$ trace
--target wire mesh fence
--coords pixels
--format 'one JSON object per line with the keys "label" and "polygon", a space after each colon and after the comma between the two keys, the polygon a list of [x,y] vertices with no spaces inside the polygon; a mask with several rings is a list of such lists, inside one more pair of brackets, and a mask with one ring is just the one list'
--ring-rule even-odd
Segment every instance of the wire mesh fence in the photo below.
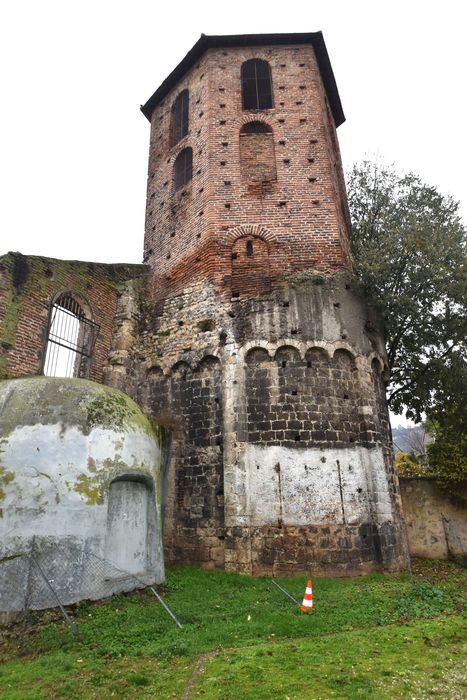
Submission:
{"label": "wire mesh fence", "polygon": [[[75,555],[71,557],[69,547],[63,551],[59,543],[33,539],[29,551],[10,554],[0,558],[0,621],[7,622],[20,619],[28,626],[36,624],[44,619],[48,622],[64,618],[74,633],[80,636],[70,613],[66,608],[83,600],[95,601],[109,598],[116,593],[123,593],[149,587],[152,593],[167,610],[169,614],[173,615],[154,587],[154,574],[147,572],[131,572],[123,569],[113,562],[87,549],[77,549]],[[46,616],[36,613],[44,610],[49,611]],[[175,617],[174,621],[179,624]]]}

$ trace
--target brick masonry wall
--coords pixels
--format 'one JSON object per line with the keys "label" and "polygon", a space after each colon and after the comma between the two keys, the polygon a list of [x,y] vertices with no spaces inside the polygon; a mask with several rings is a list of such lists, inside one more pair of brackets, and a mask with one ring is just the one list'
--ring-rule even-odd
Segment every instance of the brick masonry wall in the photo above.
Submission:
{"label": "brick masonry wall", "polygon": [[[148,184],[145,259],[153,269],[152,298],[157,300],[177,292],[197,279],[211,279],[229,297],[231,292],[231,266],[232,242],[225,233],[250,224],[266,225],[275,234],[269,245],[269,271],[272,281],[286,273],[313,269],[328,272],[347,266],[348,242],[348,223],[342,202],[344,189],[342,171],[335,132],[312,46],[209,50],[155,109],[152,116]],[[240,142],[269,135],[240,136],[241,125],[252,120],[262,120],[272,128],[272,147],[268,151],[276,156],[269,168],[277,172],[277,180],[271,178],[260,188],[255,178],[247,178],[241,168]],[[268,110],[243,111],[241,107],[240,66],[248,58],[263,58],[269,61],[272,72],[274,107]],[[170,146],[170,120],[173,101],[184,88],[190,92],[189,129],[187,136],[174,146]],[[193,180],[185,187],[174,192],[173,166],[178,153],[189,145],[193,150]]]}
{"label": "brick masonry wall", "polygon": [[92,318],[100,327],[89,368],[89,378],[100,382],[109,351],[120,284],[126,279],[143,274],[147,271],[142,265],[108,265],[90,262],[68,261],[32,256],[24,256],[19,253],[10,253],[0,258],[0,377],[7,378],[41,374],[46,346],[50,308],[59,292],[72,290],[82,298],[92,314]]}

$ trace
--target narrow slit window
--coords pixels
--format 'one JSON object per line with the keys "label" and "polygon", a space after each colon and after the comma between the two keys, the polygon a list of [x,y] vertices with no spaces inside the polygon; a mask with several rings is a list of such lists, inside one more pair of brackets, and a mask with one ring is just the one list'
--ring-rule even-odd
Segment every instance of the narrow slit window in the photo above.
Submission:
{"label": "narrow slit window", "polygon": [[183,90],[177,97],[172,107],[172,146],[176,144],[187,135],[188,131],[189,117],[189,94],[188,90]]}
{"label": "narrow slit window", "polygon": [[176,158],[174,166],[174,182],[175,190],[177,190],[192,180],[192,149],[188,147],[182,150]]}
{"label": "narrow slit window", "polygon": [[243,63],[241,70],[242,104],[244,110],[269,109],[273,107],[272,86],[271,70],[268,62],[260,59],[252,59]]}
{"label": "narrow slit window", "polygon": [[252,257],[253,255],[253,242],[249,240],[246,243],[246,253],[247,257]]}

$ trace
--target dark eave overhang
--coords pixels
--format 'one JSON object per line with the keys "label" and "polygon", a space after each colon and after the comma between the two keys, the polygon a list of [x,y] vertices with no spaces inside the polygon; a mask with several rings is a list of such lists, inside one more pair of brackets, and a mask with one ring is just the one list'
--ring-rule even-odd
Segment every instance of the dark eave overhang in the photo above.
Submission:
{"label": "dark eave overhang", "polygon": [[343,123],[345,119],[333,72],[327,51],[322,32],[296,33],[234,35],[220,36],[209,36],[202,34],[200,38],[184,58],[163,82],[145,104],[141,106],[141,110],[149,121],[153,111],[157,105],[182,78],[207,50],[211,48],[222,48],[252,46],[292,45],[301,44],[311,44],[314,50],[326,92],[334,118],[336,127]]}

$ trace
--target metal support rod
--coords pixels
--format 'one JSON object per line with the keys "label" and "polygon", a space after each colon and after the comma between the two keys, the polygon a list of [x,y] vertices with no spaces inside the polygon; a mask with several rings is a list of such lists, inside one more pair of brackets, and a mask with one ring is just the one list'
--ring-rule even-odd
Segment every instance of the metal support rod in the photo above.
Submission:
{"label": "metal support rod", "polygon": [[281,586],[274,580],[272,578],[271,583],[275,586],[286,596],[297,605],[300,605],[299,601],[298,601]]}
{"label": "metal support rod", "polygon": [[176,624],[177,624],[180,629],[182,629],[182,626],[175,615],[170,609],[169,607],[162,598],[152,586],[149,586],[150,589],[164,608],[168,613]]}
{"label": "metal support rod", "polygon": [[82,638],[75,623],[70,618],[62,604],[56,592],[45,575],[42,569],[36,559],[31,555],[29,556],[38,569],[43,579],[55,598],[60,609],[66,621],[69,625],[72,631],[78,639],[79,641],[83,642]]}

